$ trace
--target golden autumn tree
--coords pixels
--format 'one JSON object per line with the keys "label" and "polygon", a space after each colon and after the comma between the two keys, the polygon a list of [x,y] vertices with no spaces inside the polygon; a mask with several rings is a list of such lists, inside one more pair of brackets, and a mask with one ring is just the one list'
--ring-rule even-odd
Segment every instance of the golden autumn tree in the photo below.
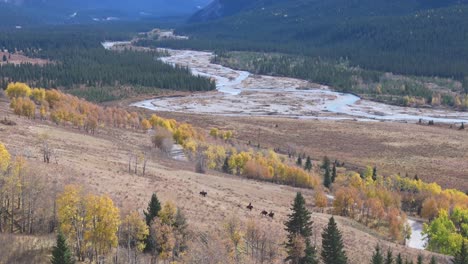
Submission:
{"label": "golden autumn tree", "polygon": [[158,214],[158,218],[160,219],[163,224],[172,226],[174,224],[176,217],[177,209],[174,203],[169,201],[165,203],[161,209]]}
{"label": "golden autumn tree", "polygon": [[4,144],[0,143],[0,172],[5,172],[8,168],[10,164],[11,158],[11,157],[9,153]]}
{"label": "golden autumn tree", "polygon": [[113,247],[117,246],[118,242],[117,232],[120,224],[119,208],[115,207],[112,199],[107,196],[88,195],[85,199],[86,209],[85,223],[86,229],[84,236],[87,245],[93,249],[96,258],[101,255],[107,254]]}
{"label": "golden autumn tree", "polygon": [[143,119],[141,123],[141,126],[144,131],[149,131],[147,130],[151,129],[152,125],[151,124],[147,119]]}
{"label": "golden autumn tree", "polygon": [[8,84],[6,91],[5,91],[7,96],[11,99],[12,98],[29,97],[31,94],[31,89],[28,85],[24,83],[16,82],[17,83],[12,83]]}
{"label": "golden autumn tree", "polygon": [[73,185],[67,185],[62,193],[57,197],[58,219],[61,232],[65,235],[70,243],[74,244],[75,253],[79,260],[84,261],[84,234],[86,225],[85,224],[85,215],[86,211],[85,204],[82,198],[82,190],[80,187]]}
{"label": "golden autumn tree", "polygon": [[143,251],[145,247],[145,240],[149,234],[149,229],[146,223],[138,213],[139,212],[132,212],[125,217],[121,225],[121,233],[122,241],[126,244],[122,245],[127,248],[128,263],[131,263],[132,251],[136,264],[137,254]]}

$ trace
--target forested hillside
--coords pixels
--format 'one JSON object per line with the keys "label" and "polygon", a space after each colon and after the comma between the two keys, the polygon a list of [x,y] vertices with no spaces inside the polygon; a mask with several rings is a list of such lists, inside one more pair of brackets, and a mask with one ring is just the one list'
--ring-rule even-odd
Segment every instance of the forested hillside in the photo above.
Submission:
{"label": "forested hillside", "polygon": [[[115,40],[128,39],[139,28],[145,29],[146,25],[130,25],[123,27],[112,27],[78,26],[39,28],[34,30],[16,31],[5,31],[0,40],[0,49],[12,52],[22,53],[31,57],[36,57],[48,60],[50,63],[45,65],[33,64],[19,64],[5,63],[0,66],[0,83],[4,88],[9,81],[20,81],[30,83],[37,87],[70,89],[83,86],[89,87],[92,92],[82,93],[79,95],[89,95],[85,98],[94,101],[104,101],[113,99],[112,90],[120,86],[138,87],[139,92],[151,93],[152,88],[194,91],[215,89],[215,83],[206,78],[192,76],[188,68],[174,67],[161,62],[157,58],[166,55],[161,53],[152,51],[144,52],[125,50],[117,52],[105,50],[100,43],[105,40]],[[5,58],[7,63],[9,58]]]}
{"label": "forested hillside", "polygon": [[464,0],[438,1],[430,1],[412,0],[408,1],[360,0],[307,1],[294,0],[290,1],[256,1],[248,10],[210,22],[194,23],[179,28],[178,33],[192,36],[192,41],[184,43],[171,42],[165,44],[176,47],[186,46],[197,48],[266,51],[274,51],[313,56],[348,59],[355,65],[371,69],[406,74],[453,77],[460,78],[468,74],[468,48],[466,44],[468,39],[468,2]]}

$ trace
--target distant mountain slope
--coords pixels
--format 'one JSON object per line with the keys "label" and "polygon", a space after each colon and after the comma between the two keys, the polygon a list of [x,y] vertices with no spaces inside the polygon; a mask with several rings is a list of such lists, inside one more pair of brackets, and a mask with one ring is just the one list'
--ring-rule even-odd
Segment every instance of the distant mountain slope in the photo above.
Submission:
{"label": "distant mountain slope", "polygon": [[[207,5],[212,0],[138,0],[134,1],[120,0],[102,0],[98,1],[94,0],[0,0],[0,22],[5,22],[0,25],[2,27],[18,24],[26,25],[34,21],[34,23],[73,23],[92,22],[114,20],[121,20],[180,15],[190,15]],[[13,17],[11,10],[15,11]]]}
{"label": "distant mountain slope", "polygon": [[[189,24],[178,29],[179,33],[191,35],[194,42],[209,39],[211,48],[268,50],[338,58],[349,58],[353,63],[372,69],[385,70],[408,74],[439,75],[461,77],[468,74],[468,0],[344,0],[255,0],[246,5],[237,5],[235,0],[218,0],[193,16]],[[216,3],[218,8],[212,8]]]}

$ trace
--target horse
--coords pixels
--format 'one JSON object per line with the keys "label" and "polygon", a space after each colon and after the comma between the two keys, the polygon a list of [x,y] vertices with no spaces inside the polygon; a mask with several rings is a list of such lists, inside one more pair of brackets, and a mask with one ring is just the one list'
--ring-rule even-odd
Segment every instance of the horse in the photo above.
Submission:
{"label": "horse", "polygon": [[251,211],[252,211],[253,207],[250,202],[248,206],[245,207],[248,209]]}
{"label": "horse", "polygon": [[262,217],[263,216],[267,216],[268,214],[268,212],[264,210],[261,212]]}
{"label": "horse", "polygon": [[207,192],[203,191],[202,190],[199,194],[203,196],[204,197],[208,196],[207,195]]}
{"label": "horse", "polygon": [[274,216],[274,214],[271,210],[270,213],[267,215],[271,218],[275,217]]}

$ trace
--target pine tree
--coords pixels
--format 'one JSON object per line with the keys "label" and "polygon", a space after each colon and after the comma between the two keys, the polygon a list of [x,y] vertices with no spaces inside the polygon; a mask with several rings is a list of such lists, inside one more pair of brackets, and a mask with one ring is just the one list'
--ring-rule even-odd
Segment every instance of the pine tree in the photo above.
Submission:
{"label": "pine tree", "polygon": [[329,220],[328,226],[324,230],[322,234],[322,250],[321,255],[322,259],[325,264],[347,264],[347,259],[343,244],[342,237],[341,233],[337,227],[336,223],[333,216]]}
{"label": "pine tree", "polygon": [[382,253],[381,255],[381,250],[379,245],[377,245],[375,249],[375,251],[372,257],[372,264],[382,264],[384,263],[384,259]]}
{"label": "pine tree", "polygon": [[386,257],[385,262],[385,264],[392,264],[393,262],[393,254],[391,250],[389,249],[388,248]]}
{"label": "pine tree", "polygon": [[299,156],[296,163],[298,166],[302,167],[302,160],[301,156]]}
{"label": "pine tree", "polygon": [[452,260],[453,264],[467,264],[468,262],[468,249],[466,244],[464,240],[463,241],[460,250],[454,255],[454,259]]}
{"label": "pine tree", "polygon": [[333,164],[332,172],[331,181],[332,183],[336,181],[335,180],[337,176],[336,163]]}
{"label": "pine tree", "polygon": [[326,155],[323,159],[322,165],[321,168],[325,170],[325,169],[330,167],[330,160]]}
{"label": "pine tree", "polygon": [[403,260],[400,252],[397,256],[396,260],[396,264],[403,264]]}
{"label": "pine tree", "polygon": [[300,264],[318,264],[318,261],[316,257],[316,252],[315,247],[311,245],[310,239],[307,239],[306,242],[305,254],[304,258],[300,261]]}
{"label": "pine tree", "polygon": [[66,242],[65,238],[61,232],[59,232],[57,236],[57,242],[56,246],[53,247],[52,254],[51,263],[54,264],[73,264],[74,262],[72,254]]}
{"label": "pine tree", "polygon": [[150,226],[152,221],[158,214],[161,209],[161,205],[157,197],[156,193],[153,193],[150,201],[147,208],[147,211],[144,211],[144,213],[146,220],[147,225]]}
{"label": "pine tree", "polygon": [[305,201],[301,193],[298,192],[292,205],[292,213],[288,215],[288,219],[285,223],[285,229],[288,233],[287,237],[286,248],[288,252],[288,256],[286,259],[287,261],[291,260],[295,262],[293,258],[294,257],[293,253],[296,239],[298,235],[308,241],[312,233],[312,228],[311,213],[307,209],[305,205]]}
{"label": "pine tree", "polygon": [[374,165],[373,170],[372,178],[375,182],[377,179],[377,167],[375,166]]}
{"label": "pine tree", "polygon": [[5,56],[4,54],[2,59],[4,63],[5,61],[6,63],[7,59],[6,54]]}
{"label": "pine tree", "polygon": [[420,253],[417,258],[417,264],[423,264],[423,257]]}
{"label": "pine tree", "polygon": [[229,159],[230,158],[226,157],[223,164],[222,169],[223,172],[226,173],[230,173],[229,163]]}
{"label": "pine tree", "polygon": [[324,181],[323,183],[325,187],[330,188],[332,181],[330,173],[330,169],[328,166],[326,169],[325,167]]}
{"label": "pine tree", "polygon": [[436,258],[433,256],[431,258],[430,264],[437,264]]}
{"label": "pine tree", "polygon": [[[148,226],[149,227],[151,227],[151,224],[153,220],[158,214],[161,209],[161,205],[157,197],[156,193],[153,193],[153,194],[147,208],[147,211],[144,211],[145,219]],[[152,237],[153,236],[148,236],[146,239],[145,244],[146,244],[144,252],[151,252],[153,251],[155,246],[155,242]]]}
{"label": "pine tree", "polygon": [[312,162],[310,156],[308,156],[306,160],[305,166],[304,169],[310,172],[312,169]]}

